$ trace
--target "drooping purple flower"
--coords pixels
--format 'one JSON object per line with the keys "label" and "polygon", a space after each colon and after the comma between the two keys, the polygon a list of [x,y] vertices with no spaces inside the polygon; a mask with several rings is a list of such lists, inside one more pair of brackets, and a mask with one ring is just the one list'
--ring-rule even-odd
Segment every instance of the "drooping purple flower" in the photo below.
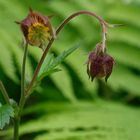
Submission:
{"label": "drooping purple flower", "polygon": [[91,52],[89,55],[87,65],[87,72],[89,76],[89,79],[90,77],[92,82],[94,79],[95,78],[101,78],[105,77],[105,81],[107,82],[107,80],[111,74],[112,72],[114,61],[114,59],[109,55],[104,52],[103,53],[99,47],[98,48],[97,46],[96,51]]}

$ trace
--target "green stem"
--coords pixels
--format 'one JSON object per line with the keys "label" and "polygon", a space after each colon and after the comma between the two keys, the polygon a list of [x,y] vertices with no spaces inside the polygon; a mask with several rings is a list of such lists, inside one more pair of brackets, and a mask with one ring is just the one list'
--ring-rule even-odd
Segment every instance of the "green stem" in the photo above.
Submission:
{"label": "green stem", "polygon": [[4,98],[6,102],[6,103],[10,105],[10,100],[8,99],[10,99],[6,90],[1,80],[0,82],[0,88]]}
{"label": "green stem", "polygon": [[[63,29],[66,24],[74,18],[78,16],[83,14],[95,17],[100,23],[102,27],[102,31],[103,37],[102,41],[105,43],[105,35],[108,25],[108,23],[104,21],[101,17],[97,15],[93,12],[87,11],[79,11],[77,12],[76,12],[72,14],[63,21],[58,27],[56,31],[56,35],[58,35],[61,30]],[[49,41],[48,45],[45,50],[36,68],[32,79],[28,87],[26,93],[25,91],[26,97],[29,97],[31,93],[30,91],[32,88],[39,72],[42,65],[48,52],[52,45],[55,39],[52,37],[53,38]]]}
{"label": "green stem", "polygon": [[15,117],[14,122],[14,140],[19,140],[19,129],[21,114],[26,101],[25,94],[25,71],[26,61],[28,49],[28,44],[25,45],[23,60],[22,66],[21,77],[21,95],[19,103],[19,108],[18,112]]}
{"label": "green stem", "polygon": [[19,130],[20,120],[20,116],[19,118],[15,118],[14,121],[14,140],[19,140]]}
{"label": "green stem", "polygon": [[25,97],[24,93],[25,95],[25,68],[27,55],[28,45],[26,42],[24,53],[22,66],[21,79],[21,96],[19,104],[19,106],[22,106],[22,103]]}

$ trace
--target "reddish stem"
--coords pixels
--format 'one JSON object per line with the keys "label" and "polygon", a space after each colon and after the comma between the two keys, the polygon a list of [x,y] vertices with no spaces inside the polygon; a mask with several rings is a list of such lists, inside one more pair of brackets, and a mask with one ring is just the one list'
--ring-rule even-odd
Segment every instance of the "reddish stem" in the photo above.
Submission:
{"label": "reddish stem", "polygon": [[[94,12],[86,11],[80,11],[75,13],[74,13],[65,19],[58,27],[56,31],[56,35],[58,35],[61,30],[63,29],[66,24],[74,18],[78,16],[83,14],[92,16],[99,20],[100,24],[101,24],[102,28],[103,37],[102,42],[105,43],[105,36],[108,25],[108,23],[104,21],[101,17],[96,15]],[[42,65],[47,54],[55,39],[53,38],[49,41],[48,45],[45,50],[36,68],[32,79],[26,91],[26,95],[27,97],[31,94],[30,91],[36,79]]]}

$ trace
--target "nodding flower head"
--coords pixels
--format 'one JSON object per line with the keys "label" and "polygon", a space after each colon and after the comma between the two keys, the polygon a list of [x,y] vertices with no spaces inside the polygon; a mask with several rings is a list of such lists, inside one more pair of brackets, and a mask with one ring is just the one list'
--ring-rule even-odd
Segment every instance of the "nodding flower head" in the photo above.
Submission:
{"label": "nodding flower head", "polygon": [[52,39],[50,38],[54,36],[54,35],[52,27],[49,20],[50,17],[49,16],[45,16],[37,12],[33,11],[32,10],[33,9],[30,9],[29,13],[26,18],[21,21],[22,22],[17,22],[19,25],[20,23],[21,29],[25,38],[26,42],[33,46],[35,46],[42,47],[43,43],[44,45],[46,41]]}
{"label": "nodding flower head", "polygon": [[87,72],[89,76],[89,79],[90,77],[92,82],[94,79],[95,78],[101,78],[105,77],[105,81],[107,82],[107,80],[111,74],[112,72],[114,61],[114,59],[109,55],[102,51],[102,43],[100,43],[96,45],[96,50],[90,53],[88,58],[87,67]]}

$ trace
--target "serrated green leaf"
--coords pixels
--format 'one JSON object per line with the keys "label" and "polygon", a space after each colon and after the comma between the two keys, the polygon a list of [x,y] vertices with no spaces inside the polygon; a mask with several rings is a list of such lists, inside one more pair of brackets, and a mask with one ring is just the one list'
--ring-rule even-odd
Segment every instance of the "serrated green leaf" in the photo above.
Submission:
{"label": "serrated green leaf", "polygon": [[61,69],[57,68],[50,70],[47,72],[42,74],[40,78],[38,79],[40,80],[49,75],[53,73],[61,71]]}
{"label": "serrated green leaf", "polygon": [[65,61],[63,60],[78,48],[81,46],[79,45],[74,45],[76,46],[69,48],[71,49],[66,50],[57,57],[52,64],[51,67],[55,67],[63,61]]}
{"label": "serrated green leaf", "polygon": [[8,124],[9,124],[11,116],[12,117],[14,117],[14,110],[11,106],[7,105],[3,105],[1,106],[0,107],[0,129],[3,129],[7,123]]}
{"label": "serrated green leaf", "polygon": [[[96,91],[96,82],[93,83],[93,85],[90,81],[86,72],[86,67],[85,63],[86,63],[88,57],[88,53],[84,50],[84,48],[88,47],[82,44],[81,48],[76,51],[73,55],[69,56],[69,58],[65,61],[71,68],[75,73],[79,79],[79,82],[80,80],[82,84],[83,82],[83,87],[85,90],[86,91],[87,91],[93,95],[95,95]],[[57,46],[54,47],[55,49],[58,53],[62,52],[62,49],[63,51],[65,45],[67,44],[63,43],[65,44],[61,43],[60,44],[58,43],[57,42]],[[88,93],[84,93],[82,94],[86,94]],[[60,78],[59,80],[61,80]]]}
{"label": "serrated green leaf", "polygon": [[81,46],[79,45],[74,45],[76,46],[69,48],[71,49],[66,50],[59,55],[55,58],[54,57],[52,54],[47,57],[46,58],[43,64],[39,74],[38,76],[38,80],[40,80],[44,78],[46,76],[52,73],[60,71],[59,69],[56,69],[56,65],[57,66],[64,61],[65,58],[67,57],[78,48]]}
{"label": "serrated green leaf", "polygon": [[[52,54],[48,54],[45,59],[43,64],[38,75],[38,77],[40,80],[45,76],[45,72],[50,66],[53,62],[54,58],[54,55]],[[46,73],[47,73],[47,72],[46,71]],[[46,76],[47,76],[47,75],[46,74]]]}

